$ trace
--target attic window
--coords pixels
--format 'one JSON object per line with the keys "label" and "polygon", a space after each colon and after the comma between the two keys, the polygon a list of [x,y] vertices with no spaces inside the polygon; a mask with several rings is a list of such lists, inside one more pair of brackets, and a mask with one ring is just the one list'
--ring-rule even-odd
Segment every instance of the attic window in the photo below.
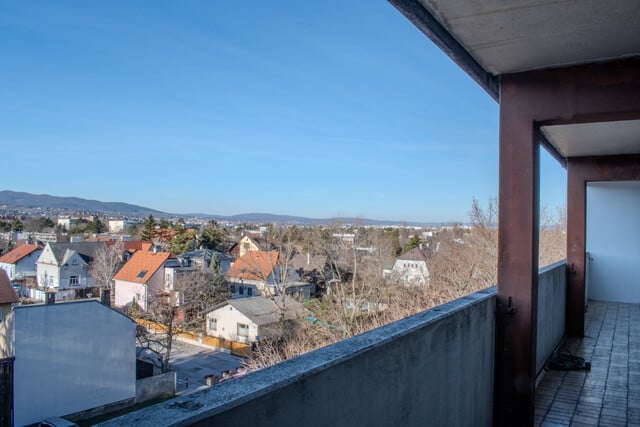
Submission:
{"label": "attic window", "polygon": [[137,276],[137,278],[142,278],[146,275],[148,271],[146,270],[142,270]]}

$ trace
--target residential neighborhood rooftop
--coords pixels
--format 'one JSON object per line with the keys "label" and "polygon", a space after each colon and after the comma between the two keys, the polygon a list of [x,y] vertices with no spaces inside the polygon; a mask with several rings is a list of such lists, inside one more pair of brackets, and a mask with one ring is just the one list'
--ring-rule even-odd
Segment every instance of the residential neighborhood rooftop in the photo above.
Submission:
{"label": "residential neighborhood rooftop", "polygon": [[279,252],[275,251],[250,251],[245,254],[236,260],[227,273],[227,276],[239,279],[252,280],[266,280],[272,272],[274,267],[279,263]]}
{"label": "residential neighborhood rooftop", "polygon": [[100,249],[105,247],[105,242],[76,242],[74,243],[48,243],[55,258],[58,264],[62,264],[68,256],[68,251],[76,251],[86,262],[90,262],[95,255],[95,252]]}
{"label": "residential neighborhood rooftop", "polygon": [[0,304],[10,304],[18,302],[18,297],[15,291],[5,270],[0,269]]}
{"label": "residential neighborhood rooftop", "polygon": [[145,251],[141,250],[134,253],[131,258],[114,277],[114,280],[120,280],[138,283],[146,283],[171,255],[169,252],[161,252]]}
{"label": "residential neighborhood rooftop", "polygon": [[421,248],[417,247],[397,257],[398,260],[417,261],[425,261],[428,259],[428,255],[427,251]]}
{"label": "residential neighborhood rooftop", "polygon": [[217,309],[228,304],[243,314],[258,325],[266,325],[276,323],[280,320],[280,312],[284,304],[285,315],[285,319],[289,320],[301,317],[309,314],[302,304],[290,297],[285,297],[283,305],[282,297],[275,298],[254,297],[250,298],[246,298],[230,300],[218,306]]}
{"label": "residential neighborhood rooftop", "polygon": [[12,264],[16,263],[25,257],[37,250],[43,248],[39,246],[31,244],[24,244],[15,248],[9,252],[5,254],[0,257],[0,262],[3,263]]}

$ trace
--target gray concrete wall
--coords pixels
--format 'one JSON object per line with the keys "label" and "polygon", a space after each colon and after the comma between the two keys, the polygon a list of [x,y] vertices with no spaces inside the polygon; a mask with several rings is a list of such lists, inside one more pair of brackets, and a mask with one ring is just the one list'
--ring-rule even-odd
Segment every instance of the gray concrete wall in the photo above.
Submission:
{"label": "gray concrete wall", "polygon": [[103,424],[112,426],[129,425],[145,426],[166,425],[204,425],[245,426],[249,420],[256,420],[262,427],[287,425],[322,426],[414,426],[435,425],[458,426],[488,426],[492,424],[493,388],[495,288],[491,288],[321,349],[190,395],[170,400],[132,413]]}
{"label": "gray concrete wall", "polygon": [[167,373],[142,379],[136,380],[136,395],[135,402],[138,403],[144,402],[155,398],[173,394],[176,392],[176,372],[167,372]]}
{"label": "gray concrete wall", "polygon": [[14,373],[14,418],[16,426],[33,423],[52,416],[62,416],[135,398],[135,323],[125,316],[93,300],[84,300],[75,302],[46,305],[30,305],[15,307],[13,313],[13,351],[15,356]]}
{"label": "gray concrete wall", "polygon": [[566,288],[566,265],[565,260],[542,268],[539,272],[538,283],[538,307],[537,330],[536,373],[540,373],[549,357],[560,342],[564,334],[565,326]]}

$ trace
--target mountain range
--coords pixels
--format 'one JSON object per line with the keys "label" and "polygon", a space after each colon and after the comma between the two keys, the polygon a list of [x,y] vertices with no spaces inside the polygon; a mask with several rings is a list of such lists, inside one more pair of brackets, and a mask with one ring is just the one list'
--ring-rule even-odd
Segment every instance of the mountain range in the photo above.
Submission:
{"label": "mountain range", "polygon": [[62,197],[43,194],[35,194],[3,190],[0,193],[0,207],[19,208],[37,208],[49,210],[57,210],[63,213],[83,212],[115,216],[144,217],[150,214],[159,217],[188,217],[210,218],[218,220],[249,223],[271,223],[309,225],[317,224],[322,225],[340,223],[344,224],[383,225],[430,226],[444,224],[438,223],[422,223],[387,220],[379,220],[360,218],[310,218],[304,217],[263,213],[247,213],[227,216],[212,214],[173,214],[141,206],[120,202],[105,202],[74,197]]}

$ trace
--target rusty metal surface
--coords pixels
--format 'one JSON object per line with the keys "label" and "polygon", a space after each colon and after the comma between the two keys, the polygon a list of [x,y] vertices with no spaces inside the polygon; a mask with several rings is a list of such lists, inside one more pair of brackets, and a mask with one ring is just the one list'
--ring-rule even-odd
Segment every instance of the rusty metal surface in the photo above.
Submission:
{"label": "rusty metal surface", "polygon": [[498,283],[496,326],[496,349],[495,402],[494,419],[497,425],[527,425],[533,422],[535,371],[538,250],[539,174],[539,145],[534,124],[526,112],[527,106],[518,95],[517,86],[502,84],[500,120],[499,230]]}
{"label": "rusty metal surface", "polygon": [[[496,361],[494,418],[497,425],[532,425],[534,415],[536,306],[538,243],[539,127],[546,124],[563,124],[619,120],[640,119],[640,61],[631,60],[506,75],[501,76],[499,212],[498,311],[496,318]],[[640,156],[610,156],[594,158],[568,158],[567,243],[568,278],[567,305],[567,334],[581,336],[584,329],[584,255],[586,192],[586,181],[640,179]]]}

